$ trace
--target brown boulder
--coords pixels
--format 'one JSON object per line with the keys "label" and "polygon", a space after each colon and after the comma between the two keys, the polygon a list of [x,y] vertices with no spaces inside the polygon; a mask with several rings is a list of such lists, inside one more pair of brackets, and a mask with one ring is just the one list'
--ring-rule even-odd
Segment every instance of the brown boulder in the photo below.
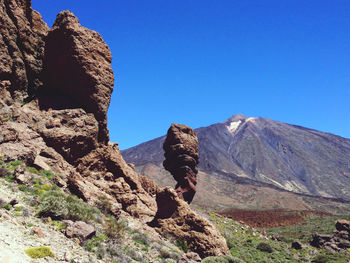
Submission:
{"label": "brown boulder", "polygon": [[344,230],[350,232],[350,221],[342,219],[340,219],[336,221],[336,225],[335,226],[338,231],[342,231]]}
{"label": "brown boulder", "polygon": [[38,227],[33,227],[32,229],[32,233],[36,235],[40,238],[44,238],[45,236],[45,235],[42,230]]}
{"label": "brown boulder", "polygon": [[96,231],[94,227],[82,221],[79,221],[73,222],[69,220],[65,220],[64,223],[67,225],[65,233],[67,237],[72,238],[77,238],[81,241],[83,241],[91,238],[95,235]]}
{"label": "brown boulder", "polygon": [[81,26],[78,20],[71,11],[62,11],[57,16],[55,22],[46,39],[45,54],[45,76],[47,84],[47,90],[43,90],[44,94],[41,101],[43,107],[55,107],[74,108],[82,108],[89,113],[93,113],[98,123],[99,128],[98,135],[98,141],[107,144],[109,140],[106,115],[109,105],[114,83],[114,77],[111,65],[112,57],[109,48],[98,33]]}
{"label": "brown boulder", "polygon": [[16,167],[13,174],[17,182],[17,183],[21,184],[25,184],[29,183],[32,179],[33,178],[32,174],[27,171],[26,170],[24,166],[20,165]]}
{"label": "brown boulder", "polygon": [[196,186],[197,182],[196,177],[199,169],[197,168],[199,160],[198,149],[198,139],[194,130],[185,125],[173,123],[167,132],[167,136],[163,146],[165,159],[163,163],[164,168],[169,171],[177,182],[176,191],[179,197],[189,203],[192,201],[196,191]]}
{"label": "brown boulder", "polygon": [[158,209],[155,217],[149,225],[156,228],[160,233],[167,233],[174,236],[178,240],[186,241],[191,251],[198,253],[201,258],[209,256],[218,256],[230,253],[229,252],[226,242],[217,229],[207,220],[193,212],[187,203],[180,199],[174,190],[169,187],[166,187],[157,194],[156,198]]}

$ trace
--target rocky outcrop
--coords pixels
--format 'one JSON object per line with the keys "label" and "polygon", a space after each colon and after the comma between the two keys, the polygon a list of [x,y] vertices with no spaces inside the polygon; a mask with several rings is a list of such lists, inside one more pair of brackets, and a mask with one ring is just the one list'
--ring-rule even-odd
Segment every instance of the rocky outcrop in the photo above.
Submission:
{"label": "rocky outcrop", "polygon": [[167,233],[174,236],[177,239],[187,243],[191,251],[198,253],[201,258],[215,255],[216,256],[227,254],[230,252],[229,251],[225,240],[214,226],[202,217],[193,212],[187,203],[178,197],[177,193],[173,189],[166,187],[159,192],[156,197],[157,205],[158,209],[155,218],[149,224],[157,229],[161,233]]}
{"label": "rocky outcrop", "polygon": [[350,221],[344,220],[337,220],[336,223],[336,229],[333,234],[334,235],[323,235],[317,234],[317,233],[313,235],[313,240],[309,243],[313,246],[334,251],[338,251],[345,250],[350,248]]}
{"label": "rocky outcrop", "polygon": [[[0,31],[0,153],[4,161],[20,160],[28,166],[51,171],[62,176],[52,179],[61,187],[66,188],[92,205],[101,205],[101,201],[110,203],[103,208],[117,218],[122,214],[137,218],[142,222],[153,222],[160,233],[170,233],[187,241],[191,249],[202,256],[211,255],[219,255],[228,252],[225,241],[209,222],[192,212],[187,203],[179,199],[175,192],[168,189],[162,190],[151,180],[137,173],[134,167],[124,161],[116,144],[108,143],[109,139],[106,114],[110,101],[114,80],[111,64],[112,57],[109,49],[99,34],[81,26],[77,18],[70,11],[64,11],[58,14],[52,29],[48,29],[38,13],[32,10],[29,0],[4,0],[0,5],[0,20],[2,24]],[[195,191],[198,157],[197,140],[192,129],[182,125],[174,125],[174,132],[167,147],[168,167],[174,172],[178,182],[177,190],[180,196],[190,203]],[[95,231],[80,223],[67,229],[67,235],[84,239],[90,237]],[[20,166],[15,172],[15,177],[18,182],[25,184],[30,178]],[[164,207],[170,199],[170,210],[165,212]],[[80,233],[75,233],[75,229],[80,229]]]}
{"label": "rocky outcrop", "polygon": [[40,14],[32,9],[30,0],[5,0],[0,2],[0,22],[1,26],[0,31],[0,82],[8,81],[9,90],[13,98],[22,99],[33,92],[42,85],[41,75],[42,73],[42,64],[44,53],[44,39],[48,30],[47,24],[43,22]]}
{"label": "rocky outcrop", "polygon": [[[74,108],[82,108],[89,113],[93,113],[99,125],[98,141],[107,144],[109,139],[106,114],[110,103],[110,99],[114,84],[114,77],[111,65],[112,58],[110,50],[98,33],[81,26],[78,19],[69,11],[63,11],[58,14],[55,22],[46,39],[45,54],[45,76],[47,86],[43,92],[50,94],[49,98],[45,97],[49,101],[43,101],[44,106],[52,107],[55,103],[57,107]],[[55,101],[49,100],[54,93]]]}
{"label": "rocky outcrop", "polygon": [[79,160],[77,168],[77,172],[74,176],[70,176],[69,181],[70,188],[79,196],[91,203],[98,203],[98,198],[102,193],[112,202],[117,202],[121,204],[124,211],[137,218],[145,222],[151,220],[154,216],[157,209],[155,199],[144,190],[141,184],[138,173],[133,169],[123,160],[119,151],[115,146],[109,145],[107,146],[101,146]]}
{"label": "rocky outcrop", "polygon": [[163,163],[164,168],[169,171],[177,182],[175,188],[179,197],[189,203],[192,201],[196,191],[196,186],[197,182],[196,178],[198,171],[197,166],[199,162],[198,147],[198,139],[194,130],[187,126],[173,123],[167,132],[167,136],[163,145],[165,159]]}

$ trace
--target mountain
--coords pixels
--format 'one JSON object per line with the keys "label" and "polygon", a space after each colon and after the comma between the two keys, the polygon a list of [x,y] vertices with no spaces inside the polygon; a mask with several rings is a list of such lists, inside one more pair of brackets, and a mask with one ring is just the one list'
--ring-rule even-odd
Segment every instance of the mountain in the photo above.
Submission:
{"label": "mountain", "polygon": [[[223,122],[200,128],[195,130],[199,140],[200,171],[198,188],[202,190],[202,196],[199,189],[197,200],[203,198],[202,204],[221,197],[221,202],[215,202],[215,206],[224,203],[229,203],[223,207],[237,206],[268,207],[270,206],[294,208],[310,206],[314,208],[317,202],[309,200],[319,200],[350,201],[350,140],[342,137],[298,126],[275,121],[265,118],[248,118],[240,114],[235,115]],[[126,161],[134,164],[138,170],[145,175],[154,179],[161,185],[173,184],[162,167],[163,155],[162,145],[165,137],[163,136],[123,151],[122,155]],[[252,195],[248,204],[244,192],[248,192]],[[290,195],[284,202],[282,196]]]}

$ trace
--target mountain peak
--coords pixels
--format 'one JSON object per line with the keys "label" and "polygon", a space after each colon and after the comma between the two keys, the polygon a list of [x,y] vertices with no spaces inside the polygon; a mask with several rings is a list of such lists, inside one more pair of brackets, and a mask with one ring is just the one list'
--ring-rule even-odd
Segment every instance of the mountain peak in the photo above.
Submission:
{"label": "mountain peak", "polygon": [[228,119],[224,122],[227,123],[236,122],[238,121],[247,119],[247,117],[245,115],[241,114],[236,114],[234,115],[233,115]]}

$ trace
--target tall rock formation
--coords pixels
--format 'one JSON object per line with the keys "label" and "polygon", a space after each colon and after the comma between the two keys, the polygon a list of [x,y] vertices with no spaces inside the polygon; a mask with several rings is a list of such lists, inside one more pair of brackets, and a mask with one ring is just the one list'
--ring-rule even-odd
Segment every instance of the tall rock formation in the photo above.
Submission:
{"label": "tall rock formation", "polygon": [[196,191],[196,186],[197,182],[196,178],[198,171],[197,166],[199,162],[198,147],[198,139],[194,130],[185,125],[173,123],[168,130],[166,139],[163,145],[165,159],[163,163],[164,168],[169,171],[177,182],[175,189],[179,197],[189,203],[192,201]]}
{"label": "tall rock formation", "polygon": [[[109,48],[98,33],[81,26],[78,19],[69,11],[63,11],[58,14],[54,24],[46,39],[45,54],[45,74],[47,87],[44,91],[55,95],[55,102],[62,104],[57,106],[82,108],[89,113],[93,113],[99,125],[98,141],[106,144],[109,140],[106,115],[110,102],[111,94],[113,90],[114,78],[113,72],[111,66],[112,57]],[[60,97],[64,101],[57,101]],[[52,102],[48,105],[52,107]]]}
{"label": "tall rock formation", "polygon": [[21,99],[29,93],[33,92],[43,84],[41,78],[42,68],[42,64],[44,53],[44,39],[48,31],[48,26],[42,19],[40,14],[32,9],[30,0],[4,0],[0,2],[0,47],[1,51],[0,56],[0,76],[1,86],[7,86],[7,91],[11,93],[11,98],[19,98]]}
{"label": "tall rock formation", "polygon": [[[154,226],[163,234],[165,230],[176,237],[185,237],[189,239],[190,247],[202,255],[220,255],[228,251],[223,238],[211,224],[195,214],[186,203],[182,201],[173,193],[164,191],[151,181],[137,173],[133,167],[125,162],[120,153],[117,144],[109,143],[106,115],[113,89],[114,79],[111,64],[112,57],[109,49],[99,34],[81,26],[77,18],[69,10],[59,13],[52,29],[48,28],[41,18],[40,14],[32,10],[30,0],[5,0],[0,2],[0,132],[0,153],[5,161],[21,160],[27,165],[61,174],[70,191],[92,205],[99,203],[99,197],[103,196],[111,203],[110,212],[116,216],[122,213],[137,218],[142,222],[157,222]],[[154,216],[163,208],[159,205],[163,199],[176,199],[176,211],[167,218]],[[200,241],[206,232],[207,242]],[[179,221],[183,226],[173,227]]]}

